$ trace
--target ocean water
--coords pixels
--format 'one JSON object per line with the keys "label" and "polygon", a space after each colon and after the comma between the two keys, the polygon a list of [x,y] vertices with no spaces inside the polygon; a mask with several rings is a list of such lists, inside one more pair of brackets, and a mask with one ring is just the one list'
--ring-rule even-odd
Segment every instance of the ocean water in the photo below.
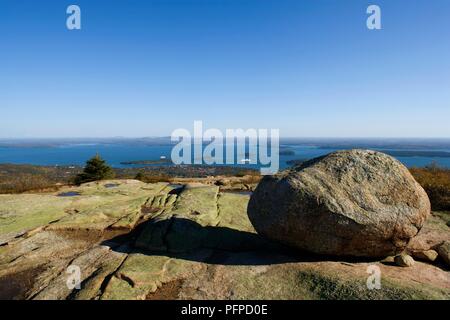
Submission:
{"label": "ocean water", "polygon": [[41,165],[57,165],[61,166],[72,165],[82,165],[90,158],[98,154],[114,167],[130,167],[127,165],[122,165],[121,162],[144,160],[156,160],[163,156],[170,158],[171,152],[173,145],[153,146],[141,146],[121,144],[88,144],[71,144],[52,147],[0,147],[0,163],[26,164]]}
{"label": "ocean water", "polygon": [[[163,156],[170,160],[171,151],[174,146],[170,144],[154,145],[148,145],[128,143],[113,143],[109,144],[83,143],[81,144],[72,143],[53,146],[4,146],[0,147],[0,163],[43,165],[57,165],[61,166],[84,165],[85,161],[98,153],[113,167],[123,168],[132,166],[137,167],[141,165],[130,165],[120,164],[123,162],[146,160],[158,160]],[[433,149],[421,148],[405,148],[401,146],[396,148],[391,146],[386,149],[390,152],[401,151],[411,151],[411,155],[405,156],[393,156],[409,167],[415,166],[420,167],[428,165],[434,162],[442,166],[450,168],[450,151],[450,147],[432,148]],[[289,167],[288,161],[293,160],[305,160],[321,156],[340,149],[349,149],[351,145],[331,147],[322,145],[304,145],[294,143],[280,144],[280,150],[288,150],[295,154],[285,155],[280,155],[280,170]],[[259,168],[259,165],[253,165],[242,163],[239,160],[247,157],[244,155],[237,155],[237,166],[255,168]],[[440,151],[449,153],[443,157],[435,156],[427,156],[422,153],[434,152]],[[372,149],[383,151],[378,145],[374,145]],[[414,155],[415,151],[420,151],[420,155]],[[170,165],[168,164],[154,164],[157,165]],[[367,144],[365,147],[370,148]]]}
{"label": "ocean water", "polygon": [[[393,156],[408,167],[424,167],[429,165],[435,163],[443,167],[450,168],[450,157],[422,156],[413,155],[409,156]],[[301,158],[301,155],[303,155],[308,159],[321,156],[338,150],[342,150],[344,148],[323,148],[307,146],[288,146],[296,151],[296,156],[288,156],[280,157],[280,163],[283,162],[283,167],[287,167],[286,161],[295,159],[296,158]],[[411,151],[412,154],[416,151],[424,152],[434,152],[432,151],[422,149],[418,150],[410,150],[390,148],[386,149],[380,148],[368,148],[379,151],[388,153],[398,151]],[[450,149],[439,149],[439,151],[448,152],[450,153]]]}

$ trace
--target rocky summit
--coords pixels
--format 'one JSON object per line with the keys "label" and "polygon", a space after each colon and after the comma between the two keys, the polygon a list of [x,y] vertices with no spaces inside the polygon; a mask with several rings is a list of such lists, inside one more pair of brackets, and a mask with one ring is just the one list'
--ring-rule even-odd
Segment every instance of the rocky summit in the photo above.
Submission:
{"label": "rocky summit", "polygon": [[406,167],[390,156],[379,152],[364,150],[349,150],[336,152],[307,162],[295,168],[274,176],[267,176],[260,182],[251,199],[248,212],[251,221],[258,233],[267,237],[295,247],[317,253],[344,256],[375,257],[384,257],[403,252],[412,237],[417,235],[430,213],[430,203],[427,195],[423,189],[414,179]]}
{"label": "rocky summit", "polygon": [[[418,261],[408,269],[396,266],[393,259],[382,261],[378,259],[364,260],[331,258],[293,249],[267,239],[256,232],[247,215],[247,208],[250,196],[247,192],[229,192],[220,188],[208,178],[207,183],[185,181],[179,185],[164,183],[145,183],[133,180],[117,180],[88,183],[78,187],[65,187],[55,193],[0,195],[0,299],[97,299],[101,300],[130,299],[450,299],[450,280],[448,268],[440,257],[434,263]],[[450,238],[446,221],[438,215],[432,215],[417,237],[412,249],[416,252],[435,249]],[[372,290],[366,285],[374,266],[381,270],[381,289]],[[80,272],[80,289],[70,285],[74,279],[73,267],[78,267]]]}

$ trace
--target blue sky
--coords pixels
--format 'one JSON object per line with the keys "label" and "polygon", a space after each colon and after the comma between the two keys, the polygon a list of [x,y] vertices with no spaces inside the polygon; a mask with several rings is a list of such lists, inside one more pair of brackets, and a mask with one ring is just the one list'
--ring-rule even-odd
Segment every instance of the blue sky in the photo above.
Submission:
{"label": "blue sky", "polygon": [[[58,0],[0,0],[0,137],[70,137],[153,136],[169,135],[176,128],[192,129],[194,120],[202,120],[206,128],[279,128],[282,136],[315,137],[450,137],[450,0],[421,1],[302,0],[160,0],[156,1]],[[371,4],[380,5],[382,12],[382,30],[372,32],[366,28],[366,8]],[[71,4],[80,5],[82,13],[82,30],[70,31],[66,28],[66,7]]]}

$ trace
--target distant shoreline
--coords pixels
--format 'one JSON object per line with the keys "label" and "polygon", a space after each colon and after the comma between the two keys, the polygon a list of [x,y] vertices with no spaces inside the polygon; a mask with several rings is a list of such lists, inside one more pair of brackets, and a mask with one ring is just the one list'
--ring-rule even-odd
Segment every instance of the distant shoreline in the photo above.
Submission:
{"label": "distant shoreline", "polygon": [[[395,150],[393,149],[412,150],[425,150],[450,149],[450,138],[316,138],[312,137],[306,138],[285,137],[280,139],[280,150],[284,145],[293,146],[298,146],[300,145],[314,147],[322,149],[346,149],[355,148]],[[123,137],[99,138],[0,138],[0,148],[47,148],[70,147],[117,145],[140,146],[173,146],[177,142],[173,142],[169,136],[164,136],[160,137],[127,138]]]}
{"label": "distant shoreline", "polygon": [[166,164],[173,164],[171,160],[169,159],[159,159],[157,160],[145,160],[129,161],[125,161],[119,163],[122,165],[147,165]]}
{"label": "distant shoreline", "polygon": [[[166,167],[174,166],[171,161],[171,154],[174,144],[166,138],[127,139],[123,138],[78,140],[74,139],[56,140],[10,140],[0,139],[0,163],[9,164],[26,164],[44,166],[84,166],[86,160],[98,153],[114,168],[124,168],[153,167],[157,166]],[[396,158],[408,167],[424,167],[436,162],[439,166],[450,168],[450,139],[327,139],[285,139],[280,140],[279,153],[280,170],[288,168],[297,162],[312,159],[338,150],[349,149],[370,149],[386,153]],[[241,154],[236,149],[236,164],[226,166],[259,170],[260,164],[240,163],[241,159],[250,158],[249,152]],[[225,166],[220,164],[215,166],[220,167]]]}

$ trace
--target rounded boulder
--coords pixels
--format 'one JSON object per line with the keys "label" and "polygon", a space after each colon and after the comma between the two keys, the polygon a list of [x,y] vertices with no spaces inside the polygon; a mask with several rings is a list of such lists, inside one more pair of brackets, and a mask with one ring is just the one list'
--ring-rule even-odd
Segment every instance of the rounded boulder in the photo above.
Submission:
{"label": "rounded boulder", "polygon": [[402,252],[410,240],[418,233],[426,219],[430,214],[430,202],[424,190],[414,179],[407,168],[394,158],[381,152],[366,150],[346,150],[332,153],[306,162],[296,167],[272,176],[265,176],[257,187],[250,200],[248,207],[248,215],[256,231],[267,238],[301,249],[316,253],[343,256],[374,257],[384,257]]}

